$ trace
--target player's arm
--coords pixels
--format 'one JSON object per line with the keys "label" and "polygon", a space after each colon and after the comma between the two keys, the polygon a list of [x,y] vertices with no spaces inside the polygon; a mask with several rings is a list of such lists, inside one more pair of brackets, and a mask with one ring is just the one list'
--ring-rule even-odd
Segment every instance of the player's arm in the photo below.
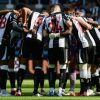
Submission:
{"label": "player's arm", "polygon": [[81,17],[72,17],[79,22],[81,26],[82,26],[87,29],[90,30],[92,29],[92,26],[88,23]]}
{"label": "player's arm", "polygon": [[[18,23],[14,21],[12,23],[12,29],[18,32],[25,32],[26,31],[25,28],[20,27],[16,24]],[[28,32],[28,31],[27,30],[27,32]]]}
{"label": "player's arm", "polygon": [[72,30],[72,24],[71,20],[67,20],[66,23],[66,31],[65,31],[60,34],[61,36],[65,36],[69,34],[71,34]]}
{"label": "player's arm", "polygon": [[12,13],[11,19],[11,23],[10,23],[13,30],[17,31],[18,32],[26,32],[27,34],[28,30],[25,28],[19,27],[17,23],[17,19],[16,15],[13,15]]}
{"label": "player's arm", "polygon": [[27,22],[28,13],[27,10],[26,11],[24,7],[22,10],[22,21],[25,26]]}
{"label": "player's arm", "polygon": [[100,26],[99,25],[98,22],[93,20],[92,18],[88,18],[88,21],[87,22],[96,27]]}
{"label": "player's arm", "polygon": [[27,22],[28,15],[29,15],[32,13],[31,9],[24,7],[21,12],[22,14],[22,21],[24,25],[25,26]]}
{"label": "player's arm", "polygon": [[100,30],[100,26],[99,24],[97,28]]}
{"label": "player's arm", "polygon": [[0,10],[0,14],[5,14],[12,11],[13,10]]}

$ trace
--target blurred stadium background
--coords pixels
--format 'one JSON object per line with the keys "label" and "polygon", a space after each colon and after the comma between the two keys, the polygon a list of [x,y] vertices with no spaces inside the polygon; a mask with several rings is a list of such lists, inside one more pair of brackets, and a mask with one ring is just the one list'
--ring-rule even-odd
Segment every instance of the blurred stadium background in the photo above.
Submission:
{"label": "blurred stadium background", "polygon": [[[49,6],[47,5],[59,3],[62,4],[67,4],[74,3],[75,5],[74,6],[75,8],[83,11],[85,15],[89,14],[98,21],[99,25],[100,23],[100,0],[0,0],[0,9],[14,9],[15,6],[20,3],[24,3],[25,4],[30,8],[36,11],[38,11],[45,7],[45,8]],[[89,12],[90,10],[91,12],[92,13]]]}

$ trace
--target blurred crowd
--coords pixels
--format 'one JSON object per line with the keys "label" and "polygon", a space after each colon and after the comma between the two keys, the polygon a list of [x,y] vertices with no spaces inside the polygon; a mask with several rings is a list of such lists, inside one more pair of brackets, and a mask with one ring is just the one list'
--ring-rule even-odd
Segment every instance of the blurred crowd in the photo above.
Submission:
{"label": "blurred crowd", "polygon": [[73,4],[73,7],[82,11],[83,13],[84,11],[84,15],[87,16],[92,16],[94,20],[95,18],[96,22],[97,20],[100,25],[100,11],[99,13],[100,9],[100,1],[98,0],[19,0],[20,3],[24,3],[23,2],[27,4],[36,4],[40,2],[42,4],[48,6],[46,5],[53,4],[58,4],[58,3],[62,5],[64,4],[69,5],[69,4]]}

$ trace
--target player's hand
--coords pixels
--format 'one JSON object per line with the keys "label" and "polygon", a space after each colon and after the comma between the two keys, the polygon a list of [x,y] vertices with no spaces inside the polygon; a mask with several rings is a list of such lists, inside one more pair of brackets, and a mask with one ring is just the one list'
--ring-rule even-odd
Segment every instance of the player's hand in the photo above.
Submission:
{"label": "player's hand", "polygon": [[100,24],[97,28],[100,30]]}
{"label": "player's hand", "polygon": [[53,33],[49,34],[49,38],[52,39],[56,38],[55,37],[55,35],[56,34]]}
{"label": "player's hand", "polygon": [[55,38],[60,37],[60,33],[52,33],[50,34],[49,35],[50,40],[51,39]]}
{"label": "player's hand", "polygon": [[36,34],[36,29],[33,29],[31,30],[30,31],[31,34]]}
{"label": "player's hand", "polygon": [[27,23],[25,23],[23,24],[24,28],[27,28]]}
{"label": "player's hand", "polygon": [[20,13],[16,10],[12,10],[12,12],[18,16],[20,16]]}
{"label": "player's hand", "polygon": [[28,33],[30,31],[28,29],[24,28],[23,28],[25,33]]}

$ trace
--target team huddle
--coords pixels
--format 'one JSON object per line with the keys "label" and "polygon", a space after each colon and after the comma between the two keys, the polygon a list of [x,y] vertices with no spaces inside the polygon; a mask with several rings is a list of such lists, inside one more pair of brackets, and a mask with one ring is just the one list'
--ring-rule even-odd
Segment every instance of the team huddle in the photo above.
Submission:
{"label": "team huddle", "polygon": [[[34,88],[32,96],[42,96],[46,95],[51,96],[61,96],[66,95],[77,96],[81,96],[100,95],[100,39],[100,26],[95,20],[90,17],[85,17],[83,12],[74,9],[72,5],[64,5],[63,8],[58,4],[50,6],[49,10],[45,9],[41,10],[41,12],[37,12],[30,9],[22,4],[18,4],[14,10],[1,10],[0,13],[0,96],[11,96],[9,95],[21,96],[23,91],[21,87],[27,71],[33,76],[34,82]],[[79,68],[80,78],[80,92],[75,94],[75,89],[76,71],[77,67]],[[49,91],[47,94],[44,89],[44,85],[45,75],[49,82]],[[6,83],[9,76],[11,87],[11,93],[7,93],[6,88]],[[66,86],[68,77],[70,80],[70,89],[66,94]],[[55,84],[57,77],[59,80],[59,85],[57,93],[55,90]],[[17,78],[17,88],[15,85],[15,81]],[[38,90],[39,85],[41,89],[39,94]],[[94,88],[95,86],[95,92]]]}

